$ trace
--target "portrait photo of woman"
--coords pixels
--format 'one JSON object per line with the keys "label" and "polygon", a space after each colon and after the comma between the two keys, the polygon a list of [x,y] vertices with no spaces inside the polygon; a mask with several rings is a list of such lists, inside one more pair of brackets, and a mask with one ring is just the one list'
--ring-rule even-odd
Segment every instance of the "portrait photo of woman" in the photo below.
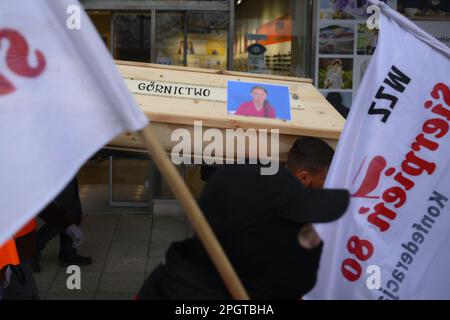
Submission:
{"label": "portrait photo of woman", "polygon": [[252,100],[242,103],[237,110],[235,114],[240,115],[260,117],[269,118],[276,118],[276,114],[274,109],[267,100],[267,95],[268,95],[267,91],[264,87],[258,86],[254,86],[251,90],[251,94]]}
{"label": "portrait photo of woman", "polygon": [[257,83],[236,81],[228,81],[228,89],[227,112],[234,115],[272,119],[291,120],[290,103],[289,87],[285,86],[261,83]]}

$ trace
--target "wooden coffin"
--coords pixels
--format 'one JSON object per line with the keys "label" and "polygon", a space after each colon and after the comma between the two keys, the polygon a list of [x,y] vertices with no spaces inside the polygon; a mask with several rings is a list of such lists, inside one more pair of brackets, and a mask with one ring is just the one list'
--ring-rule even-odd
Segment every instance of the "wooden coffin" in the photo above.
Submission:
{"label": "wooden coffin", "polygon": [[[203,129],[216,128],[225,133],[225,129],[234,129],[241,128],[245,130],[252,128],[258,131],[262,129],[270,130],[279,129],[279,149],[280,159],[284,160],[291,145],[299,136],[311,136],[321,138],[334,148],[345,123],[342,117],[312,84],[312,80],[299,78],[215,70],[168,66],[153,64],[115,61],[118,68],[137,103],[148,117],[163,147],[170,153],[178,141],[171,141],[171,136],[174,130],[182,128],[187,130],[194,136],[193,121],[202,121]],[[290,121],[233,115],[227,114],[226,93],[228,80],[284,85],[289,87],[291,103],[291,113],[292,117]],[[143,146],[136,134],[127,133],[118,137],[109,143],[108,147],[127,150],[143,151]],[[208,90],[209,96],[203,95],[182,95],[172,88],[190,87],[198,93],[202,90]],[[200,157],[199,150],[192,147],[192,156]],[[207,140],[202,145],[203,149],[211,142]]]}

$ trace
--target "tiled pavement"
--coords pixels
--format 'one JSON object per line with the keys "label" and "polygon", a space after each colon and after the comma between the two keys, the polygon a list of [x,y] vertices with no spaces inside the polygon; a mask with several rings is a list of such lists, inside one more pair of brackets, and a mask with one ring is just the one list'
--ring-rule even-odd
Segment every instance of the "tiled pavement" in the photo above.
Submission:
{"label": "tiled pavement", "polygon": [[69,276],[66,272],[66,268],[58,268],[58,257],[59,241],[58,237],[52,240],[42,254],[41,266],[43,271],[34,274],[40,293],[41,299],[132,299],[139,289],[148,275],[159,262],[167,249],[172,242],[183,239],[192,234],[192,229],[184,216],[180,215],[116,214],[88,214],[83,217],[82,227],[85,237],[83,244],[79,249],[79,254],[92,256],[93,264],[89,266],[81,268],[81,290],[67,290],[66,281]]}

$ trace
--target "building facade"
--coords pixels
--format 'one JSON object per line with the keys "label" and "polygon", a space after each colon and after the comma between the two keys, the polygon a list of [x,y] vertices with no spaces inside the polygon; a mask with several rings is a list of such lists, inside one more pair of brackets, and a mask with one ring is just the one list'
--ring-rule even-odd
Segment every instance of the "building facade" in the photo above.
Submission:
{"label": "building facade", "polygon": [[[350,108],[353,97],[376,46],[378,32],[369,30],[365,24],[367,0],[138,0],[81,0],[83,5],[114,59],[203,68],[313,78],[316,86],[332,104]],[[92,190],[96,185],[107,186],[107,197],[109,205],[139,206],[146,207],[155,202],[171,202],[173,198],[168,188],[146,155],[130,154],[104,150],[83,167],[79,174],[81,183]],[[407,15],[423,28],[448,45],[450,41],[450,0],[387,0],[388,5]],[[193,193],[198,196],[202,186],[199,166],[179,167]],[[249,49],[254,44],[259,44],[257,53]]]}

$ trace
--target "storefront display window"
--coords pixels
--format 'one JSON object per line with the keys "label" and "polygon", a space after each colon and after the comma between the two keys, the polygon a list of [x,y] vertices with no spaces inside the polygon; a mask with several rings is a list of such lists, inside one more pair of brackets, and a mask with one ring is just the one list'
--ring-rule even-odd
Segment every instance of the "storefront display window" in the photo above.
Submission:
{"label": "storefront display window", "polygon": [[[310,76],[310,70],[308,61],[310,57],[310,28],[310,20],[308,14],[310,12],[309,1],[288,0],[274,1],[265,0],[261,1],[245,1],[236,7],[236,11],[233,66],[238,71],[289,76]],[[259,44],[263,48],[259,53],[251,52],[252,44]]]}
{"label": "storefront display window", "polygon": [[113,34],[113,55],[115,59],[122,60],[144,62],[150,62],[150,48],[151,18],[150,14],[135,14],[121,13],[114,15]]}
{"label": "storefront display window", "polygon": [[[367,8],[369,4],[367,0],[321,0],[316,3],[316,35],[315,43],[316,47],[315,60],[315,84],[327,99],[335,106],[337,110],[350,109],[354,97],[377,46],[379,29],[369,30],[366,23],[368,15]],[[450,0],[384,0],[388,5],[415,22],[418,26],[431,34],[448,46],[450,45]]]}
{"label": "storefront display window", "polygon": [[[187,58],[187,66],[193,67],[223,70],[227,68],[227,41],[229,21],[228,15],[221,12],[187,12],[187,42],[186,46]],[[181,46],[182,42],[180,42],[180,50],[184,53],[184,46]]]}
{"label": "storefront display window", "polygon": [[184,44],[185,14],[181,12],[158,12],[156,16],[156,63],[160,64],[184,66],[184,59],[183,50]]}
{"label": "storefront display window", "polygon": [[398,10],[406,15],[409,19],[438,20],[450,20],[450,0],[398,0]]}

